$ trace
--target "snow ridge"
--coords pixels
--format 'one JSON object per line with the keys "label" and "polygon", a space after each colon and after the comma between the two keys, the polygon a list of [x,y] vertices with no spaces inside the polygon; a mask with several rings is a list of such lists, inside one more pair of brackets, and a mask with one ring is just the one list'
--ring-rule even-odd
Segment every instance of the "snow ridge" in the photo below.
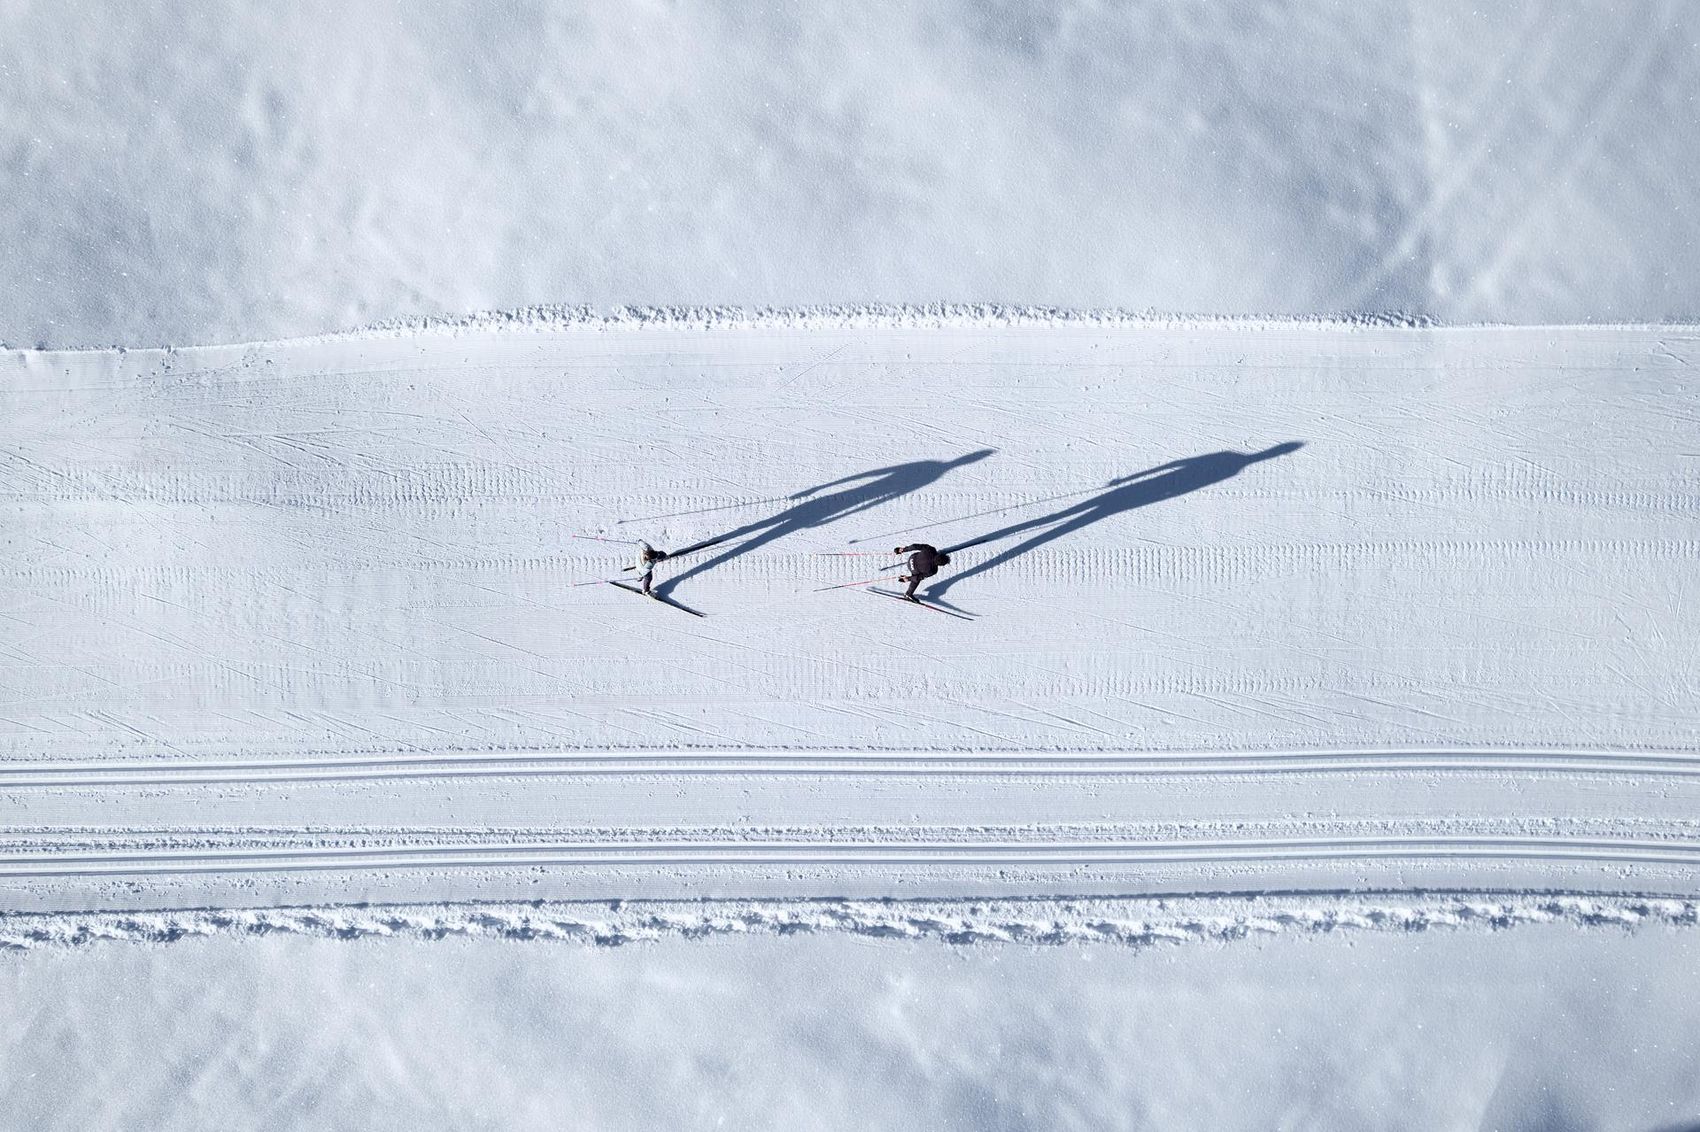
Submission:
{"label": "snow ridge", "polygon": [[[507,332],[533,332],[665,330],[694,331],[1035,328],[1111,329],[1269,329],[1292,328],[1355,330],[1377,328],[1434,329],[1449,325],[1429,315],[1401,311],[1320,313],[1299,316],[1218,314],[1014,304],[941,302],[751,307],[732,305],[596,305],[544,304],[450,315],[420,315],[386,319],[341,331],[250,341],[203,341],[156,346],[115,343],[108,347],[63,347],[41,352],[80,353],[130,349],[191,349],[222,346],[258,347],[285,344],[308,344],[429,334],[452,335]],[[21,346],[0,339],[0,350],[23,350]]]}
{"label": "snow ridge", "polygon": [[1576,895],[1450,896],[1417,893],[1397,903],[1374,903],[1357,896],[1121,898],[971,901],[835,900],[671,902],[625,901],[410,905],[335,905],[314,907],[0,915],[0,950],[78,947],[100,942],[163,944],[200,938],[284,935],[329,939],[364,938],[550,940],[606,947],[673,939],[834,932],[870,937],[966,944],[1098,944],[1137,949],[1166,945],[1233,942],[1279,935],[1358,931],[1414,933],[1440,929],[1497,930],[1547,924],[1633,929],[1700,927],[1700,904],[1692,900],[1656,897],[1606,898]]}
{"label": "snow ridge", "polygon": [[1185,314],[1148,309],[1140,311],[1117,308],[1073,308],[1043,305],[943,302],[918,304],[884,303],[766,307],[672,305],[644,306],[537,305],[510,310],[476,312],[460,316],[422,316],[383,321],[352,333],[514,329],[563,330],[673,329],[696,330],[919,328],[1057,327],[1120,328],[1323,326],[1358,327],[1431,327],[1439,324],[1428,316],[1404,312],[1342,313],[1288,316]]}
{"label": "snow ridge", "polygon": [[451,337],[470,334],[653,331],[739,332],[785,330],[1014,329],[1287,330],[1357,331],[1383,329],[1429,330],[1564,329],[1684,331],[1700,328],[1700,323],[1685,319],[1612,323],[1515,323],[1484,321],[1456,321],[1411,311],[1321,312],[1305,315],[1206,313],[1022,304],[937,302],[804,305],[800,306],[543,304],[449,315],[419,315],[380,320],[343,330],[271,339],[219,339],[155,345],[116,342],[106,346],[26,347],[0,338],[0,351],[66,354],[160,350],[168,352],[214,348],[254,348],[442,335]]}

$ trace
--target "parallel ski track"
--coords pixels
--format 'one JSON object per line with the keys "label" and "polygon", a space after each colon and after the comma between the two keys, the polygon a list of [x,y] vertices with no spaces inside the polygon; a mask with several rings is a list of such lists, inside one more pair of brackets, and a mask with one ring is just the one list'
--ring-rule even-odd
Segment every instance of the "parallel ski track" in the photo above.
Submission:
{"label": "parallel ski track", "polygon": [[1585,750],[1436,749],[1414,750],[1152,753],[1146,752],[1040,755],[1028,752],[963,754],[868,752],[497,752],[201,762],[142,760],[0,764],[0,791],[31,788],[80,788],[208,784],[287,783],[389,779],[639,775],[802,776],[1082,776],[1268,774],[1331,774],[1355,772],[1480,772],[1700,776],[1700,752],[1620,752]]}
{"label": "parallel ski track", "polygon": [[614,843],[581,841],[548,843],[375,847],[314,846],[237,849],[12,854],[0,856],[0,878],[106,877],[376,870],[599,866],[1029,866],[1151,865],[1399,860],[1412,862],[1446,860],[1555,861],[1608,865],[1652,864],[1700,866],[1700,840],[1676,839],[1494,835],[1472,836],[1389,836],[1323,838],[1085,842],[680,842]]}

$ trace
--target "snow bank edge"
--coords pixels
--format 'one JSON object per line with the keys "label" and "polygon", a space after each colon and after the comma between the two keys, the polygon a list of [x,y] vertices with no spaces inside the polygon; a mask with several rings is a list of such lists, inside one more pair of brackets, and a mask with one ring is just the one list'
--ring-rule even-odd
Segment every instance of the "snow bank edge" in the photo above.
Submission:
{"label": "snow bank edge", "polygon": [[[455,315],[421,315],[382,320],[350,329],[276,339],[155,343],[115,343],[110,346],[53,347],[40,352],[83,353],[119,349],[191,349],[207,347],[257,347],[399,337],[428,334],[451,336],[474,333],[651,330],[811,330],[989,328],[1273,328],[1290,327],[1354,329],[1377,328],[1433,329],[1445,325],[1429,316],[1402,312],[1320,314],[1303,316],[1210,315],[1104,308],[1078,308],[990,303],[869,304],[762,307],[677,305],[647,306],[538,305]],[[20,344],[0,341],[0,350],[25,350]]]}
{"label": "snow bank edge", "polygon": [[1310,935],[1349,931],[1413,933],[1435,930],[1498,930],[1544,924],[1635,929],[1646,927],[1689,928],[1700,926],[1700,901],[1661,897],[1598,897],[1578,894],[1449,896],[1415,894],[1403,899],[1372,900],[1357,896],[1118,898],[971,901],[839,900],[662,902],[624,901],[335,906],[140,912],[0,913],[0,950],[78,947],[101,942],[165,944],[187,940],[281,935],[323,939],[481,939],[564,942],[603,947],[681,939],[839,932],[866,937],[965,944],[1093,944],[1142,949],[1163,945],[1218,944],[1283,935]]}
{"label": "snow bank edge", "polygon": [[648,331],[697,331],[974,329],[1314,330],[1318,331],[1409,330],[1599,330],[1700,331],[1700,322],[1683,319],[1660,321],[1548,323],[1450,322],[1430,315],[1399,311],[1318,313],[1310,315],[1242,315],[982,303],[870,304],[786,307],[538,305],[455,315],[422,315],[383,320],[348,329],[274,339],[196,341],[185,343],[117,343],[101,346],[31,346],[0,340],[0,352],[74,354],[135,350],[251,349],[432,335],[452,338],[470,334]]}

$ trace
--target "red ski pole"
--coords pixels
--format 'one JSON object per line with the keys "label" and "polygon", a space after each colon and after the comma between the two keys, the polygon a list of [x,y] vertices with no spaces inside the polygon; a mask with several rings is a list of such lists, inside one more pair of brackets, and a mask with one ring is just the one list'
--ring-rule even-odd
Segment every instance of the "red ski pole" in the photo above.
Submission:
{"label": "red ski pole", "polygon": [[891,574],[906,568],[906,564],[892,568],[873,578],[817,588],[814,592],[823,592],[839,588],[846,588],[871,584],[878,581]]}

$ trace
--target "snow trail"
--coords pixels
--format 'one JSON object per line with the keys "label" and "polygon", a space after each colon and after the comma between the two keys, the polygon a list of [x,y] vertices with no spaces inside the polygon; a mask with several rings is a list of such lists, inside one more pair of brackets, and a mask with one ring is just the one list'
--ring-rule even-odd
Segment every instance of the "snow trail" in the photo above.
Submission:
{"label": "snow trail", "polygon": [[[164,351],[16,352],[0,357],[7,606],[0,624],[0,792],[11,813],[0,898],[11,909],[594,896],[988,895],[1463,887],[1693,894],[1700,671],[1692,393],[1700,338],[1691,328],[1437,329],[1355,325],[1164,325],[1066,320],[996,324],[626,322]],[[820,589],[873,573],[843,551],[911,542],[910,531],[961,551],[923,591],[976,618],[962,621]],[[700,620],[587,583],[616,575],[634,537],[665,547],[715,545],[658,571],[657,588],[707,615]]]}

